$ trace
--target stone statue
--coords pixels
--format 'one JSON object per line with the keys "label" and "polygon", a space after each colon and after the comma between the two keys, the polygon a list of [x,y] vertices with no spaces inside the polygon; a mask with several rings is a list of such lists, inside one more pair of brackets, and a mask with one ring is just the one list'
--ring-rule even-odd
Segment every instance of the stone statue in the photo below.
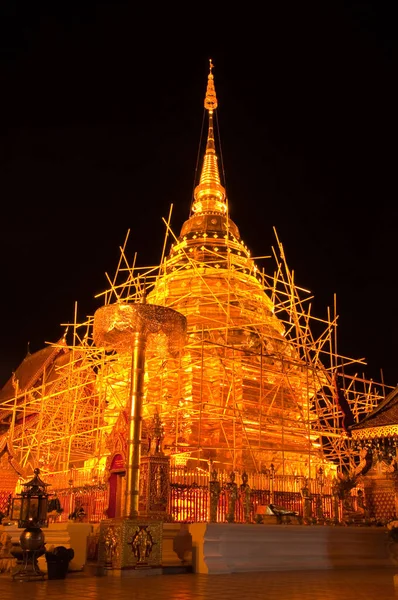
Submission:
{"label": "stone statue", "polygon": [[230,476],[230,482],[227,483],[225,487],[227,492],[228,502],[228,507],[226,517],[227,522],[235,522],[235,509],[236,501],[238,497],[238,487],[235,481],[235,473],[231,471]]}
{"label": "stone statue", "polygon": [[163,451],[162,446],[164,435],[164,430],[159,414],[156,412],[153,417],[152,422],[150,427],[149,438],[149,454],[156,455],[163,455]]}
{"label": "stone statue", "polygon": [[11,535],[4,531],[0,535],[0,573],[7,572],[11,573],[13,568],[17,565],[17,559],[11,554],[11,550],[13,545]]}
{"label": "stone statue", "polygon": [[248,476],[246,472],[243,472],[242,477],[242,483],[240,486],[240,495],[242,502],[243,510],[246,524],[251,522],[250,512],[251,514],[251,489],[248,483]]}
{"label": "stone statue", "polygon": [[217,522],[217,516],[218,504],[221,490],[220,486],[220,482],[218,480],[218,472],[214,469],[211,474],[212,479],[210,481],[210,522]]}
{"label": "stone statue", "polygon": [[304,484],[301,490],[302,503],[303,507],[303,520],[305,524],[310,524],[312,517],[312,496],[309,489],[308,484],[308,480],[304,478]]}
{"label": "stone statue", "polygon": [[361,523],[365,521],[367,516],[365,505],[365,501],[362,489],[358,489],[357,494],[357,505],[356,510],[353,505],[354,501],[354,496],[347,496],[345,500],[343,500],[343,518],[344,522],[349,523]]}
{"label": "stone statue", "polygon": [[323,523],[325,519],[323,511],[323,504],[322,497],[323,496],[319,495],[316,498],[316,514],[317,522],[319,523]]}
{"label": "stone statue", "polygon": [[115,532],[114,527],[110,526],[107,530],[105,534],[104,540],[105,554],[106,565],[113,567],[113,559],[116,551],[117,545],[117,537]]}

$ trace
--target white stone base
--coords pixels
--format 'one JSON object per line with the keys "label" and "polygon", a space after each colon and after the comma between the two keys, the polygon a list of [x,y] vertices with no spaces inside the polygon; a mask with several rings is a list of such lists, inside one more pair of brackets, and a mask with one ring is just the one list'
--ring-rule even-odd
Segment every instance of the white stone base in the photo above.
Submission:
{"label": "white stone base", "polygon": [[[188,565],[192,564],[192,541],[190,537],[188,525],[179,523],[164,523],[163,526],[162,553],[162,567]],[[182,542],[179,544],[175,542]]]}
{"label": "white stone base", "polygon": [[189,525],[193,546],[193,571],[197,573],[209,574],[258,571],[279,571],[357,568],[391,566],[386,540],[385,528],[355,526],[349,527],[290,525],[235,524],[225,523],[200,523]]}

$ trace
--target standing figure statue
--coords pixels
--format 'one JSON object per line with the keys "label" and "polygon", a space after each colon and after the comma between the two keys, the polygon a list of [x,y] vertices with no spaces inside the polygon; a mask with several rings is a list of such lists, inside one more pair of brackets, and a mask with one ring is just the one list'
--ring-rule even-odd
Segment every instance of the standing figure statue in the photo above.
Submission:
{"label": "standing figure statue", "polygon": [[235,521],[235,507],[238,496],[238,487],[235,481],[235,473],[231,471],[230,476],[230,482],[227,483],[225,487],[228,495],[228,507],[226,516],[226,520],[231,523]]}
{"label": "standing figure statue", "polygon": [[148,525],[139,525],[131,543],[132,548],[135,558],[136,556],[138,564],[147,563],[148,558],[151,554],[154,543],[151,533],[148,529]]}
{"label": "standing figure statue", "polygon": [[13,545],[11,537],[6,531],[0,532],[0,573],[6,572],[7,573],[12,573],[13,570],[17,563],[17,559],[13,555],[11,552]]}
{"label": "standing figure statue", "polygon": [[156,412],[153,417],[151,423],[148,428],[148,441],[147,454],[154,455],[163,455],[163,451],[162,446],[164,435],[164,430],[159,414]]}
{"label": "standing figure statue", "polygon": [[323,508],[322,496],[318,495],[315,502],[316,504],[316,519],[319,524],[320,524],[324,523],[325,519]]}
{"label": "standing figure statue", "polygon": [[333,523],[337,525],[340,521],[340,503],[341,497],[339,481],[335,477],[332,482],[332,503]]}
{"label": "standing figure statue", "polygon": [[218,480],[218,472],[214,469],[211,474],[210,487],[210,522],[217,522],[217,517],[218,505],[220,494],[221,489],[220,488],[220,483]]}
{"label": "standing figure statue", "polygon": [[104,538],[105,556],[105,560],[106,566],[111,567],[113,566],[113,560],[117,547],[118,542],[114,527],[110,526],[107,530]]}
{"label": "standing figure statue", "polygon": [[250,512],[251,514],[251,489],[248,483],[248,476],[246,472],[243,472],[242,477],[242,483],[240,486],[240,495],[242,502],[243,510],[246,524],[251,522]]}
{"label": "standing figure statue", "polygon": [[312,496],[309,489],[308,484],[308,480],[305,477],[303,487],[301,490],[301,494],[303,507],[303,520],[304,524],[310,524],[312,519]]}

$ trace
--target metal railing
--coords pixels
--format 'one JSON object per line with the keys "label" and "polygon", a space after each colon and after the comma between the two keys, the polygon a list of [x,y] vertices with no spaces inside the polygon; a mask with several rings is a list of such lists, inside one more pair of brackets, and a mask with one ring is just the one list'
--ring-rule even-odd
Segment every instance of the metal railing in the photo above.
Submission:
{"label": "metal railing", "polygon": [[[302,491],[306,486],[309,491],[310,514],[314,522],[336,520],[336,497],[333,493],[332,480],[327,477],[308,479],[301,476],[277,475],[271,471],[264,473],[247,474],[247,484],[250,488],[249,498],[250,506],[249,521],[255,522],[262,508],[270,504],[280,506],[303,517],[305,511]],[[211,495],[210,490],[211,474],[204,470],[189,469],[183,466],[171,466],[170,471],[170,479],[168,505],[168,517],[175,522],[205,522],[210,520]],[[109,499],[109,492],[107,484],[92,484],[82,482],[82,484],[56,490],[63,512],[52,519],[61,522],[66,521],[77,508],[82,507],[84,512],[82,520],[96,524],[107,517],[106,511]],[[217,475],[219,490],[216,515],[217,522],[226,522],[230,495],[231,472],[221,471]],[[236,497],[234,512],[234,522],[244,522],[248,520],[245,511],[245,501],[242,489],[242,473],[235,471]],[[356,489],[353,489],[349,499],[353,512],[357,509]],[[340,500],[337,518],[341,520],[342,508]]]}

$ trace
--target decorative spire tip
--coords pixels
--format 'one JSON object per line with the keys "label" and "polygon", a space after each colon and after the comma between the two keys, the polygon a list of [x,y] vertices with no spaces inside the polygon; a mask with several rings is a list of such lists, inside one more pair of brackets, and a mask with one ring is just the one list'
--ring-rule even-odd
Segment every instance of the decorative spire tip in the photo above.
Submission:
{"label": "decorative spire tip", "polygon": [[214,82],[214,77],[212,73],[214,66],[212,59],[209,59],[210,71],[209,70],[207,89],[204,103],[204,107],[212,113],[216,109],[218,105],[215,89]]}

